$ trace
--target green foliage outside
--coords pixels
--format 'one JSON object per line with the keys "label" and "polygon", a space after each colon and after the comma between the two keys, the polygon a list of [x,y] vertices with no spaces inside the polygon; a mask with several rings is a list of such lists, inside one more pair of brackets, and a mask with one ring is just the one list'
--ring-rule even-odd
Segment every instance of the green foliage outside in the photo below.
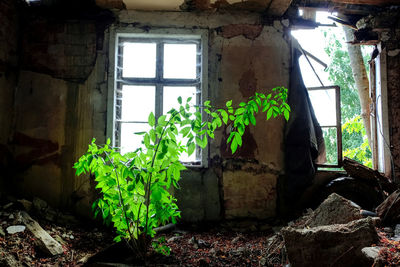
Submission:
{"label": "green foliage outside", "polygon": [[[140,258],[144,259],[150,241],[156,234],[155,228],[170,222],[174,223],[181,216],[175,199],[171,192],[173,188],[179,188],[178,183],[181,177],[181,172],[187,168],[179,160],[181,153],[193,154],[197,146],[205,148],[208,142],[208,137],[214,138],[214,131],[223,125],[230,125],[231,130],[227,141],[233,153],[242,145],[242,137],[248,124],[256,125],[255,113],[266,112],[266,119],[283,115],[288,121],[290,108],[286,102],[287,96],[287,88],[277,87],[269,94],[257,93],[246,102],[242,102],[234,108],[231,101],[226,102],[226,107],[216,108],[211,106],[210,101],[206,101],[203,107],[190,107],[190,97],[185,101],[178,97],[179,108],[170,110],[167,114],[156,119],[152,112],[148,117],[148,123],[151,128],[148,132],[136,133],[143,136],[142,146],[134,151],[121,155],[118,150],[110,145],[110,140],[104,145],[97,145],[93,139],[87,152],[75,163],[76,175],[88,172],[95,175],[96,188],[100,190],[100,198],[95,201],[92,207],[96,216],[100,213],[105,223],[112,223],[116,231],[115,242],[125,240],[130,247]],[[153,249],[168,256],[171,250],[165,244],[164,240],[159,239],[152,242]],[[202,120],[202,109],[207,114],[208,120]]]}
{"label": "green foliage outside", "polygon": [[[329,80],[334,84],[340,86],[341,90],[341,103],[342,131],[343,155],[371,167],[372,155],[365,132],[364,127],[360,118],[361,108],[358,93],[353,76],[346,44],[344,34],[339,35],[330,30],[326,30],[323,32],[326,39],[326,43],[325,52],[329,55],[331,62],[328,68]],[[336,162],[337,157],[336,150],[336,132],[334,129],[324,130],[327,153],[327,162]],[[364,56],[364,62],[368,61],[367,56]],[[367,72],[369,66],[366,64]],[[362,55],[366,55],[365,50]]]}

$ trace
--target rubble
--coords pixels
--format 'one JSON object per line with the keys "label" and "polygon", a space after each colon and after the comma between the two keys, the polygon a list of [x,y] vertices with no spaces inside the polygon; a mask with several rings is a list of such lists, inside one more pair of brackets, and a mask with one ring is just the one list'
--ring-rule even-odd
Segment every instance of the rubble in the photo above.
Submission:
{"label": "rubble", "polygon": [[54,256],[59,255],[63,253],[63,249],[61,245],[46,232],[37,222],[30,217],[28,213],[22,211],[18,214],[20,214],[21,218],[22,221],[34,236],[36,239],[37,244],[40,249],[45,253],[49,255]]}
{"label": "rubble", "polygon": [[400,223],[400,190],[397,190],[394,192],[376,208],[376,211],[378,215],[381,219],[383,224],[387,225],[391,224]]}
{"label": "rubble", "polygon": [[8,234],[13,234],[25,231],[25,229],[26,227],[22,225],[14,225],[12,226],[8,226],[6,230]]}
{"label": "rubble", "polygon": [[305,224],[310,227],[322,226],[326,225],[337,224],[344,224],[355,220],[362,219],[361,210],[359,206],[351,201],[346,199],[335,193],[332,193],[309,217]]}
{"label": "rubble", "polygon": [[298,229],[291,227],[284,228],[281,232],[284,238],[286,248],[290,262],[294,266],[326,266],[366,266],[369,262],[362,253],[361,249],[370,245],[378,242],[379,238],[371,218],[365,218],[345,224],[337,224],[320,226],[309,228]]}
{"label": "rubble", "polygon": [[20,267],[25,266],[20,263],[20,262],[16,260],[14,256],[8,253],[1,247],[0,248],[0,266],[5,267]]}

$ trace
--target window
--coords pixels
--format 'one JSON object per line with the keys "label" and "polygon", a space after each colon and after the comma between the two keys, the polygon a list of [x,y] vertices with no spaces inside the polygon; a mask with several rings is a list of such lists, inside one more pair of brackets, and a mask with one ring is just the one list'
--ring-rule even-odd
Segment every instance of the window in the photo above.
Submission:
{"label": "window", "polygon": [[[133,133],[150,130],[147,122],[149,113],[153,112],[157,118],[162,115],[167,113],[170,109],[178,106],[177,98],[181,96],[183,100],[192,97],[191,105],[199,105],[206,96],[204,88],[206,71],[203,47],[204,35],[196,34],[146,34],[120,33],[116,35],[115,60],[114,64],[115,68],[112,98],[113,98],[112,134],[114,146],[120,149],[122,153],[133,151],[141,145],[142,136]],[[204,165],[205,153],[198,147],[190,157],[186,153],[181,156],[181,162],[192,165]]]}
{"label": "window", "polygon": [[332,153],[327,156],[327,162],[319,165],[323,167],[341,167],[342,159],[342,138],[341,123],[340,100],[340,87],[336,86],[326,86],[322,87],[311,87],[307,88],[314,111],[318,121],[322,129],[325,142],[326,149]]}

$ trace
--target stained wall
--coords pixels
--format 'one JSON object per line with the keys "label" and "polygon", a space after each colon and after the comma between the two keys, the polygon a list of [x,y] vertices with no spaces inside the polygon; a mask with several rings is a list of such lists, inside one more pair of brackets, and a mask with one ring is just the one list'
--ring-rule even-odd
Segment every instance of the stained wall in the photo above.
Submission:
{"label": "stained wall", "polygon": [[[231,99],[236,103],[246,99],[256,92],[269,92],[275,86],[288,86],[290,55],[289,40],[285,29],[280,21],[268,22],[258,13],[239,12],[231,13],[147,12],[129,11],[118,11],[114,14],[95,9],[80,17],[58,16],[55,12],[34,14],[27,18],[25,25],[21,32],[21,66],[18,72],[17,89],[9,96],[15,96],[15,119],[10,136],[13,155],[19,167],[13,180],[20,193],[26,196],[38,196],[48,201],[51,205],[70,208],[81,214],[90,215],[89,207],[95,196],[93,186],[88,177],[75,177],[72,165],[85,150],[94,136],[100,143],[105,141],[107,128],[108,79],[110,70],[109,39],[110,28],[103,20],[112,21],[115,15],[114,27],[126,27],[145,32],[150,28],[193,29],[201,29],[208,32],[208,94],[212,103],[218,106]],[[267,218],[275,216],[277,195],[276,186],[277,177],[283,173],[283,131],[284,123],[282,119],[265,120],[263,115],[258,115],[256,127],[249,127],[244,136],[244,146],[232,156],[226,147],[227,129],[221,129],[210,143],[208,168],[190,169],[183,174],[180,190],[175,193],[182,212],[183,220],[194,221],[242,218]],[[7,118],[0,119],[7,123]]]}

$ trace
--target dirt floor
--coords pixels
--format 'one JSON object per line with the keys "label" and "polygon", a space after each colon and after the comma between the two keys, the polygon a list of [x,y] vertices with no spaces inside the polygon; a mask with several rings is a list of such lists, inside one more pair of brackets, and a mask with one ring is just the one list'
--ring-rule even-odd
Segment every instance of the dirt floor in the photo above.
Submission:
{"label": "dirt floor", "polygon": [[[146,266],[284,266],[288,263],[283,242],[280,236],[273,233],[280,228],[264,226],[264,231],[250,223],[240,225],[242,230],[247,228],[247,231],[239,231],[230,224],[224,224],[216,226],[209,225],[200,231],[193,227],[178,227],[167,233],[158,234],[158,237],[164,237],[171,249],[170,257],[158,254],[150,247],[146,262]],[[5,230],[10,226],[18,224],[18,209],[10,208],[6,210],[0,210],[0,253],[8,253],[25,266],[84,266],[90,257],[110,246],[113,238],[112,229],[92,224],[70,224],[64,225],[46,220],[32,214],[32,216],[41,226],[45,230],[63,246],[64,254],[53,257],[45,256],[36,245],[33,235],[26,229],[22,232],[10,234]],[[378,229],[381,237],[381,243],[376,245],[384,246],[380,253],[383,265],[392,266],[400,266],[400,242],[389,238],[388,229]],[[118,266],[110,263],[117,263],[123,266],[142,265],[142,263],[135,264],[129,260],[131,255],[121,252],[104,259],[104,258],[89,266]],[[0,259],[5,256],[0,254]]]}

